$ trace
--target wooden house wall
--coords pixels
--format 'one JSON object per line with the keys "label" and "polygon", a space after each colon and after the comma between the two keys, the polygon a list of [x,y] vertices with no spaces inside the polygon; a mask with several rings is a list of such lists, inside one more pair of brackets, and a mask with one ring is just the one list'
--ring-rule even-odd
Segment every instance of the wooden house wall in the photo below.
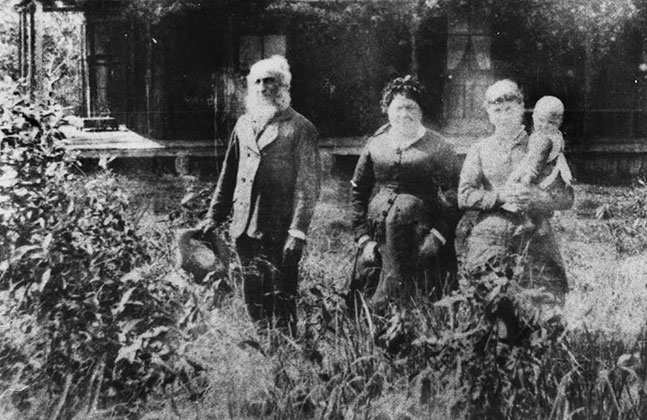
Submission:
{"label": "wooden house wall", "polygon": [[647,138],[647,111],[645,104],[647,97],[646,72],[640,69],[639,65],[644,62],[643,51],[643,36],[637,31],[629,27],[620,37],[617,43],[613,44],[609,54],[603,60],[594,62],[592,70],[593,75],[592,86],[591,105],[585,128],[585,136],[592,139],[600,138],[605,139],[612,138],[621,141],[628,139]]}
{"label": "wooden house wall", "polygon": [[[246,36],[285,35],[286,53],[293,73],[292,96],[294,107],[313,121],[324,137],[352,137],[368,135],[386,121],[378,106],[382,89],[392,77],[406,75],[412,67],[411,35],[406,25],[388,16],[378,21],[351,25],[321,20],[311,16],[238,13],[207,8],[166,17],[155,25],[129,19],[110,18],[106,11],[87,11],[90,55],[89,64],[94,113],[101,113],[104,104],[118,120],[139,133],[162,139],[225,139],[242,110],[246,66],[240,61],[241,41]],[[507,77],[517,80],[525,90],[527,107],[531,108],[539,97],[548,94],[560,97],[568,108],[563,128],[568,142],[585,148],[598,143],[637,141],[647,137],[647,121],[644,104],[647,97],[646,72],[638,68],[646,56],[640,29],[628,28],[603,62],[590,59],[582,47],[563,54],[550,54],[550,60],[530,60],[533,39],[520,40],[518,36],[491,21],[492,34],[491,45],[492,79]],[[457,75],[448,69],[448,25],[446,16],[426,20],[421,23],[414,53],[418,64],[418,75],[429,91],[431,100],[427,116],[429,124],[444,130],[448,119],[447,109],[455,109],[450,77]],[[468,97],[475,116],[483,120],[481,90]],[[106,104],[95,102],[100,95],[98,80],[107,77],[107,91],[102,93]],[[468,83],[473,62],[465,67],[457,67]]]}
{"label": "wooden house wall", "polygon": [[[341,23],[324,22],[308,17],[266,14],[260,15],[221,13],[207,9],[170,16],[151,26],[144,22],[125,19],[107,18],[105,11],[95,15],[87,11],[89,36],[91,86],[95,115],[107,111],[136,132],[162,139],[204,139],[225,138],[240,113],[246,72],[239,59],[242,38],[249,36],[278,35],[286,36],[286,54],[293,72],[292,97],[294,107],[313,121],[325,138],[369,135],[386,121],[379,104],[382,89],[393,77],[406,75],[411,69],[410,35],[406,26],[388,17],[376,23],[349,26]],[[430,91],[431,101],[427,118],[436,126],[442,117],[442,101],[444,54],[443,24],[441,20],[425,27],[418,49],[420,64],[420,77]],[[223,84],[233,84],[239,106],[222,106]],[[99,83],[98,76],[107,73],[105,103],[97,103]],[[98,64],[96,56],[102,57]]]}
{"label": "wooden house wall", "polygon": [[87,13],[88,55],[89,84],[91,101],[90,116],[109,115],[115,117],[117,121],[142,134],[149,135],[155,131],[156,124],[147,111],[151,104],[152,72],[152,52],[149,44],[148,27],[144,24],[121,18],[106,18],[103,13]]}
{"label": "wooden house wall", "polygon": [[[322,137],[347,137],[369,135],[385,122],[385,117],[381,112],[379,103],[382,90],[388,81],[397,76],[403,76],[410,72],[411,60],[410,36],[407,27],[389,16],[377,22],[360,22],[350,25],[346,22],[326,21],[307,15],[264,14],[255,16],[240,17],[230,25],[234,47],[234,70],[242,79],[248,70],[237,64],[241,37],[252,35],[263,36],[278,34],[285,36],[287,49],[286,54],[293,76],[291,94],[293,106],[311,120],[318,128]],[[440,92],[442,80],[437,77],[439,61],[435,61],[434,42],[425,42],[420,47],[430,64],[422,75],[436,92]],[[439,93],[433,96],[430,117],[435,120],[441,113],[442,99]],[[437,32],[439,26],[432,26],[432,31]]]}
{"label": "wooden house wall", "polygon": [[391,78],[404,75],[409,71],[410,55],[406,29],[392,22],[365,28],[325,24],[314,21],[299,22],[288,35],[288,58],[291,62],[293,73],[292,95],[294,106],[313,121],[324,137],[340,137],[368,135],[385,122],[379,104],[382,89]]}
{"label": "wooden house wall", "polygon": [[[130,128],[142,134],[161,139],[211,139],[215,138],[214,113],[214,77],[223,66],[223,61],[228,53],[224,23],[207,13],[184,14],[167,18],[155,25],[129,18],[106,18],[105,12],[94,16],[90,11],[88,15],[88,39],[91,94],[93,98],[93,115],[108,113]],[[106,84],[105,105],[100,91],[102,83]],[[107,74],[107,80],[101,81],[103,72]]]}
{"label": "wooden house wall", "polygon": [[495,21],[493,31],[500,35],[494,38],[492,55],[497,78],[509,77],[519,82],[525,92],[527,109],[531,110],[537,100],[543,95],[553,95],[562,99],[566,108],[565,119],[562,128],[569,142],[581,149],[589,145],[632,142],[647,138],[647,119],[645,103],[647,96],[646,72],[638,67],[645,59],[643,49],[643,36],[637,28],[628,25],[615,42],[609,42],[609,51],[602,52],[597,48],[587,52],[584,45],[574,45],[563,51],[538,51],[536,41],[532,37],[520,38],[509,30],[510,26],[497,26]]}
{"label": "wooden house wall", "polygon": [[160,23],[157,28],[161,40],[157,44],[166,60],[163,67],[165,73],[161,87],[164,93],[166,107],[165,113],[164,137],[178,139],[214,139],[216,135],[214,99],[218,76],[231,59],[231,39],[224,20],[208,12],[193,12],[185,15],[174,16]]}

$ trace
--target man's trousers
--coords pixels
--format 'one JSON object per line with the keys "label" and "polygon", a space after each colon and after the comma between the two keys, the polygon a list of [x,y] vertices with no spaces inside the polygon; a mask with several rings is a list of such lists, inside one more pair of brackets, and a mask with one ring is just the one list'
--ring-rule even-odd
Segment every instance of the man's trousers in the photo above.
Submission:
{"label": "man's trousers", "polygon": [[283,249],[286,237],[276,241],[256,239],[244,235],[236,239],[236,248],[242,265],[243,275],[243,288],[246,306],[251,318],[262,328],[275,326],[292,335],[296,335],[296,302],[298,287],[298,265],[301,255],[296,255],[288,260],[283,257]]}

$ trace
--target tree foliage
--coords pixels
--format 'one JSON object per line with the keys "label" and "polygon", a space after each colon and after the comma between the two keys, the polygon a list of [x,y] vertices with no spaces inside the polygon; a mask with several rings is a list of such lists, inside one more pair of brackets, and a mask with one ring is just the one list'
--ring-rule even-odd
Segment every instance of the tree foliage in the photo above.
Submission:
{"label": "tree foliage", "polygon": [[491,1],[492,20],[501,22],[499,26],[512,31],[526,32],[539,50],[552,49],[558,54],[572,51],[575,46],[585,46],[592,52],[599,56],[607,52],[612,44],[618,40],[619,34],[623,31],[639,17],[640,4],[635,0],[570,0],[566,1],[552,0],[545,1],[535,0],[525,0],[521,2]]}
{"label": "tree foliage", "polygon": [[69,12],[54,12],[43,14],[43,56],[42,60],[44,80],[43,84],[44,92],[63,105],[68,107],[76,113],[80,113],[81,100],[82,96],[81,87],[81,58],[82,33],[81,29],[82,17],[79,13]]}
{"label": "tree foliage", "polygon": [[8,77],[16,78],[18,70],[18,14],[12,9],[16,1],[10,0],[0,0],[0,78]]}
{"label": "tree foliage", "polygon": [[237,9],[250,12],[259,12],[266,8],[273,0],[215,0],[211,1],[195,0],[132,0],[125,2],[125,6],[122,10],[123,14],[142,18],[154,24],[159,22],[166,17],[175,14],[185,13],[190,11],[210,9]]}
{"label": "tree foliage", "polygon": [[[80,106],[81,96],[80,62],[81,58],[81,14],[72,12],[47,12],[39,16],[43,39],[42,69],[44,80],[42,80],[44,94],[51,94],[51,98],[77,112]],[[20,77],[19,60],[19,13],[16,9],[17,0],[0,0],[0,78],[17,81]]]}
{"label": "tree foliage", "polygon": [[50,400],[40,401],[54,410],[51,418],[71,418],[75,412],[95,410],[107,403],[126,403],[130,411],[161,385],[192,376],[194,369],[183,356],[181,345],[185,337],[183,314],[192,311],[192,300],[187,304],[186,284],[167,277],[168,266],[152,264],[154,246],[138,233],[128,211],[128,198],[113,174],[107,171],[88,178],[80,172],[76,158],[63,147],[59,125],[63,116],[60,108],[31,104],[16,94],[16,86],[4,86],[0,110],[2,116],[0,162],[0,312],[3,331],[0,337],[0,375],[8,380],[0,385],[1,391],[11,393],[20,407],[33,404],[39,391],[48,390]]}
{"label": "tree foliage", "polygon": [[425,17],[442,15],[450,13],[481,18],[486,17],[493,23],[500,22],[499,26],[513,28],[532,36],[536,44],[541,48],[567,49],[577,42],[581,43],[586,39],[593,51],[604,52],[617,38],[618,34],[626,24],[635,20],[644,6],[642,0],[488,0],[481,1],[469,0],[373,0],[338,2],[334,1],[306,2],[287,0],[274,0],[270,8],[313,14],[336,20],[355,20],[367,15],[376,21],[385,16],[396,16],[413,26]]}

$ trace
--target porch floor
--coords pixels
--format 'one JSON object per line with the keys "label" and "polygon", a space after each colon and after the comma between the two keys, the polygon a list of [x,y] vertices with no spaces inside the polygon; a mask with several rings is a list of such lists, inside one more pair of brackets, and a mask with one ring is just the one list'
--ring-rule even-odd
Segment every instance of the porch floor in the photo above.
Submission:
{"label": "porch floor", "polygon": [[[366,137],[350,137],[346,138],[326,138],[320,140],[320,146],[323,150],[327,150],[334,156],[359,156],[368,138]],[[453,146],[455,151],[460,155],[466,154],[470,147],[477,139],[476,137],[468,136],[444,136]]]}
{"label": "porch floor", "polygon": [[97,132],[82,131],[71,127],[66,127],[62,130],[66,136],[62,143],[68,150],[80,152],[80,157],[85,158],[120,157],[176,157],[181,155],[203,157],[213,157],[224,155],[225,145],[217,145],[215,140],[153,140],[129,130]]}
{"label": "porch floor", "polygon": [[[67,138],[63,140],[65,147],[71,150],[80,152],[81,158],[124,157],[172,157],[183,156],[206,157],[219,157],[224,156],[226,149],[224,142],[215,140],[154,140],[129,130],[98,132],[82,131],[72,127],[65,127],[63,131]],[[615,139],[597,139],[593,142],[588,143],[578,142],[572,145],[567,145],[567,154],[585,155],[594,154],[647,154],[647,139]],[[359,156],[367,140],[367,137],[348,137],[344,138],[325,138],[320,140],[320,148],[334,156]],[[465,155],[471,146],[478,139],[468,136],[446,136],[447,140],[453,145],[456,152],[460,155]]]}

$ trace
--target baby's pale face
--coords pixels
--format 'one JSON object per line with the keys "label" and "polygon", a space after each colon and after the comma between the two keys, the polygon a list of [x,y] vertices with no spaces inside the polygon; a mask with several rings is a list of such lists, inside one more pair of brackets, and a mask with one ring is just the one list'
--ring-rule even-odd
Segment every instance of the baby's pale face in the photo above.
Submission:
{"label": "baby's pale face", "polygon": [[545,131],[559,129],[561,122],[561,117],[557,116],[553,114],[534,111],[533,116],[533,127],[534,131]]}

